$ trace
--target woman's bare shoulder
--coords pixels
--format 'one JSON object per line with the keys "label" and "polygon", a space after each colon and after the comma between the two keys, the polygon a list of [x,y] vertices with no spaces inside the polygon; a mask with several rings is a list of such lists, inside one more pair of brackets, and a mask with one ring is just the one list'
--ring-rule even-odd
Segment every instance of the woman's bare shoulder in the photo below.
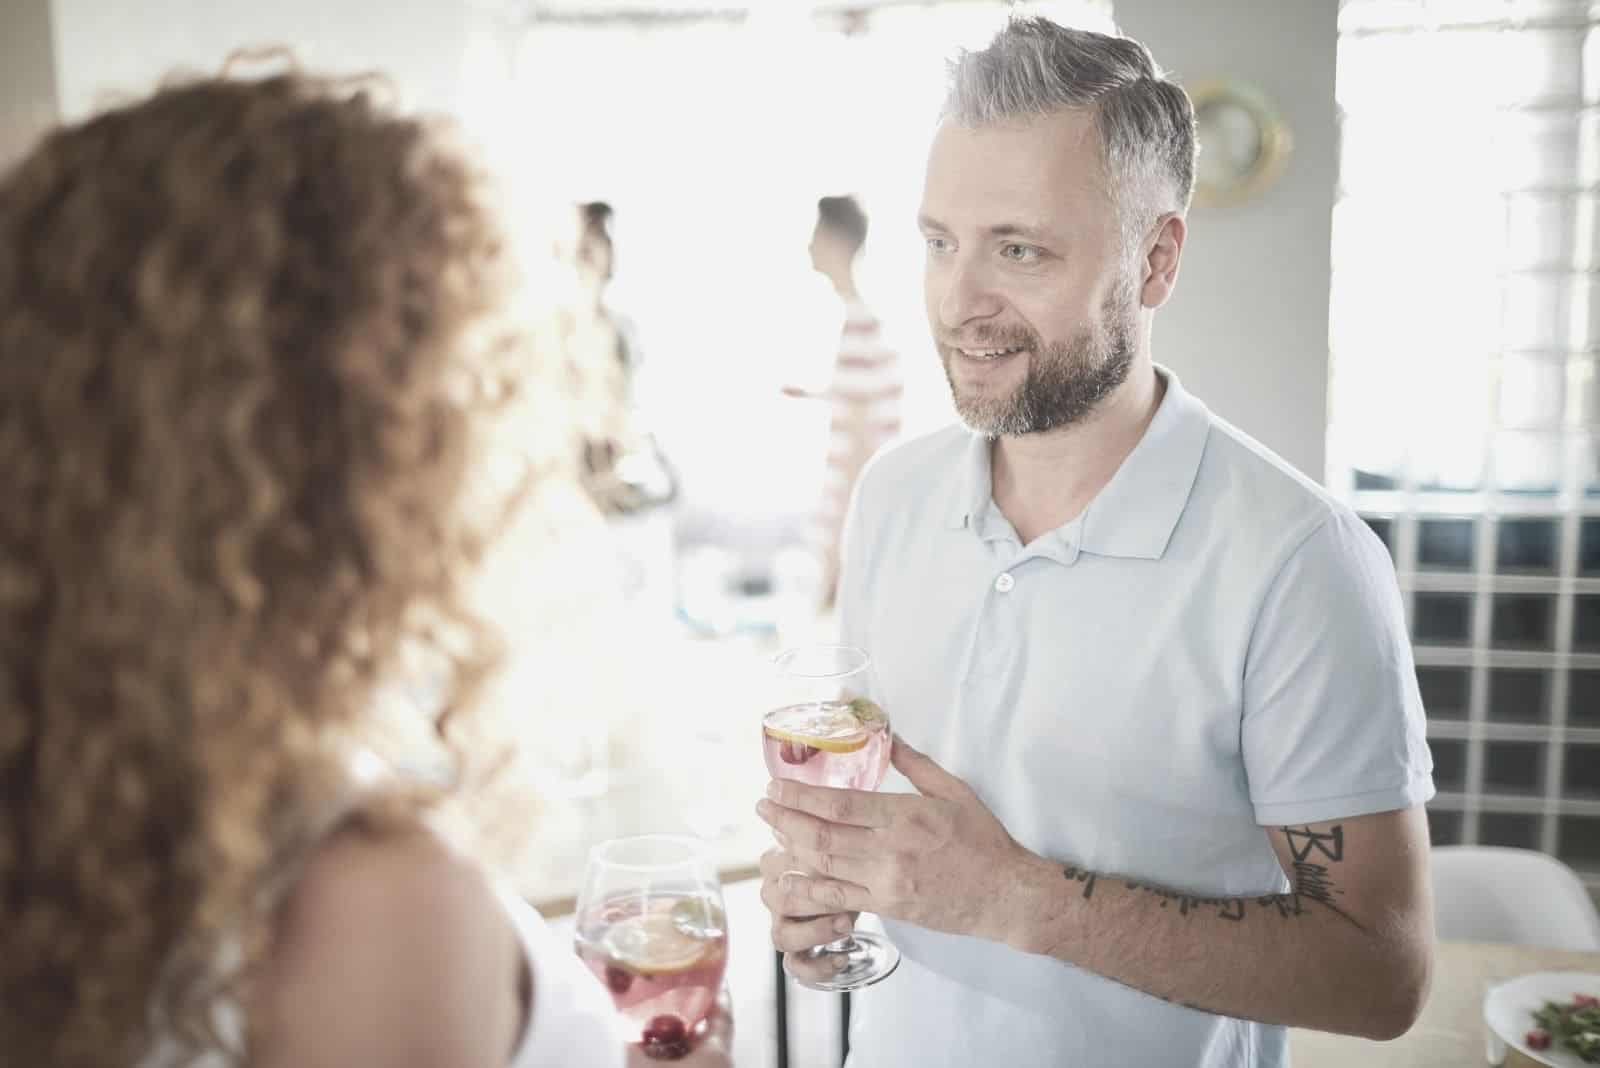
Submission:
{"label": "woman's bare shoulder", "polygon": [[524,966],[517,936],[483,869],[433,831],[420,827],[401,831],[346,830],[333,836],[317,850],[280,911],[270,954],[249,1005],[257,1064],[312,1067],[363,1063],[411,1066],[505,1066],[522,1025]]}

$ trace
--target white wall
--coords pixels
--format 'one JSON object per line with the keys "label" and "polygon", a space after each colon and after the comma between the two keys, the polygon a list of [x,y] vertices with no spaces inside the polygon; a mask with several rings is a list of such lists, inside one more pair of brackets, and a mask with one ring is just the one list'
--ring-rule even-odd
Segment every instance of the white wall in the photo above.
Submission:
{"label": "white wall", "polygon": [[0,4],[0,168],[20,157],[57,117],[57,91],[51,49],[50,0],[3,0]]}
{"label": "white wall", "polygon": [[76,120],[95,110],[112,94],[148,92],[174,70],[214,73],[237,48],[287,45],[305,67],[336,74],[383,70],[391,76],[408,104],[431,110],[454,110],[460,95],[469,16],[464,0],[415,0],[410,4],[371,0],[53,0],[56,55],[63,117]]}
{"label": "white wall", "polygon": [[1294,149],[1280,182],[1257,198],[1234,208],[1194,208],[1177,294],[1156,318],[1155,354],[1216,411],[1320,482],[1325,478],[1331,213],[1337,174],[1337,130],[1334,97],[1337,4],[1330,0],[1232,0],[1225,4],[1178,0],[1116,0],[1115,14],[1122,31],[1148,44],[1159,63],[1185,83],[1230,77],[1250,82],[1271,99],[1293,131]]}
{"label": "white wall", "polygon": [[[1254,83],[1275,102],[1293,129],[1295,148],[1283,177],[1258,199],[1234,208],[1193,210],[1189,245],[1177,294],[1157,319],[1156,354],[1215,409],[1315,478],[1324,478],[1330,225],[1336,170],[1336,127],[1333,95],[1337,5],[1330,0],[1232,0],[1225,4],[1175,0],[1116,0],[1115,15],[1125,31],[1149,44],[1159,60],[1186,82],[1230,76]],[[73,119],[93,110],[106,92],[144,92],[174,69],[215,70],[233,48],[287,43],[309,67],[337,71],[388,70],[411,103],[432,110],[465,111],[470,125],[482,107],[463,77],[475,18],[465,0],[425,0],[409,7],[389,0],[53,0],[60,112]],[[903,341],[914,366],[921,353],[920,317],[907,298]],[[902,210],[879,197],[874,227],[887,239]],[[927,408],[943,413],[943,383],[929,372]],[[527,131],[526,108],[540,108],[551,96],[529,93],[512,126]],[[640,240],[627,250],[629,268],[647,259]],[[885,286],[883,310],[895,320],[897,293]],[[638,239],[639,208],[625,204],[631,213],[624,223]],[[600,155],[590,136],[584,151]],[[663,329],[652,340],[669,341]]]}

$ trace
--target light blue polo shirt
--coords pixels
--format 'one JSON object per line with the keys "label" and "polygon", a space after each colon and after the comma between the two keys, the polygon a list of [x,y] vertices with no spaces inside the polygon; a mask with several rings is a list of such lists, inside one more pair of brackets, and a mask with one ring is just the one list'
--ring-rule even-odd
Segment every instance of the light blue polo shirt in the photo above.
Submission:
{"label": "light blue polo shirt", "polygon": [[[1271,894],[1290,888],[1263,829],[1411,807],[1432,797],[1431,762],[1400,595],[1387,551],[1357,515],[1185,392],[1175,375],[1158,368],[1168,387],[1149,428],[1111,480],[1078,518],[1024,547],[991,498],[988,440],[954,426],[882,453],[863,475],[849,521],[840,605],[845,639],[874,656],[874,688],[899,732],[973,787],[1020,843],[1043,856],[1208,897]],[[968,1068],[975,1065],[1275,1066],[1288,1064],[1286,1029],[1204,1013],[1165,1002],[1048,957],[1021,953],[998,944],[886,922],[905,959],[897,974],[856,996],[851,1068]],[[892,771],[884,790],[911,789]]]}

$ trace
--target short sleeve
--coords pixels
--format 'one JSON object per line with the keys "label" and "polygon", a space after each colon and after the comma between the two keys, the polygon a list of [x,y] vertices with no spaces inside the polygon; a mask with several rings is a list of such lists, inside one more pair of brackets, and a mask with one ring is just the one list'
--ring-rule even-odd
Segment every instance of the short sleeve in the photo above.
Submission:
{"label": "short sleeve", "polygon": [[1393,565],[1383,545],[1359,517],[1343,508],[1335,510],[1293,550],[1271,583],[1255,622],[1245,669],[1242,750],[1257,824],[1269,826],[1323,821],[1411,807],[1433,796],[1431,757],[1425,741],[1425,720]]}

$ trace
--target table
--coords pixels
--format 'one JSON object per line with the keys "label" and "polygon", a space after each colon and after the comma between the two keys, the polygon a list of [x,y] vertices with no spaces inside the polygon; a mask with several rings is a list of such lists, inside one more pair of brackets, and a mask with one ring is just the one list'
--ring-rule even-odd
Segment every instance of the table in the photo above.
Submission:
{"label": "table", "polygon": [[[1402,1068],[1465,1068],[1484,1065],[1484,1027],[1481,1010],[1485,980],[1507,979],[1534,972],[1571,970],[1600,973],[1600,952],[1581,952],[1524,946],[1447,942],[1438,944],[1430,993],[1419,1020],[1407,1034],[1392,1042],[1383,1043],[1357,1038],[1295,1029],[1291,1030],[1291,1062],[1294,1068]],[[1505,1063],[1508,1068],[1534,1063],[1511,1050]]]}
{"label": "table", "polygon": [[[1307,1030],[1290,1029],[1291,1068],[1477,1068],[1484,1065],[1484,1029],[1481,1013],[1484,982],[1491,978],[1503,980],[1534,972],[1571,970],[1600,973],[1600,954],[1524,946],[1449,942],[1438,944],[1430,996],[1416,1025],[1397,1041],[1383,1042]],[[840,1038],[834,998],[791,988],[790,1000],[781,1000],[771,969],[771,951],[766,940],[765,915],[757,896],[758,883],[733,877],[725,883],[730,922],[738,929],[729,977],[735,1000],[740,1064],[771,1065],[775,1046],[806,1037],[806,1050],[793,1063],[780,1059],[777,1063],[834,1064]],[[1524,1068],[1535,1063],[1510,1050],[1504,1068]],[[553,923],[562,933],[570,930],[570,916]],[[799,1022],[785,1018],[798,1013]]]}

